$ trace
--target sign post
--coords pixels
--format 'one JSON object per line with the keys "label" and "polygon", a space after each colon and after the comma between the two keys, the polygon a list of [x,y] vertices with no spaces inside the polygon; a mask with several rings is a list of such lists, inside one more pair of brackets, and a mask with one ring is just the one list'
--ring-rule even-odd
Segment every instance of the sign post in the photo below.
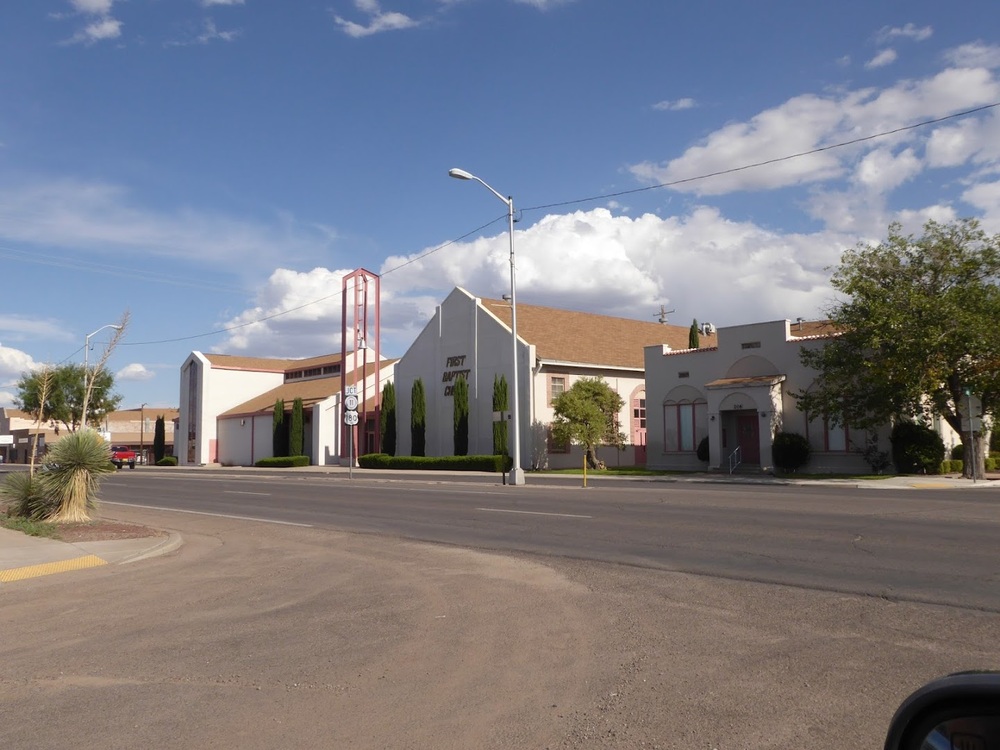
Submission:
{"label": "sign post", "polygon": [[348,427],[349,447],[349,479],[353,479],[354,449],[354,435],[355,427],[359,422],[359,416],[357,410],[359,404],[357,396],[357,386],[345,386],[344,409],[344,423]]}

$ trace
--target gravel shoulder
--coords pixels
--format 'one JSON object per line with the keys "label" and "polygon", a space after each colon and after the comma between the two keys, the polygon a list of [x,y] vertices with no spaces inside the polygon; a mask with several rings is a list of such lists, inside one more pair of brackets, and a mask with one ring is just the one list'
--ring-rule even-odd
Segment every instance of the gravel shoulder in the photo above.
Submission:
{"label": "gravel shoulder", "polygon": [[56,748],[71,746],[127,747],[578,748],[809,748],[879,747],[896,704],[920,683],[949,671],[1000,667],[1000,620],[994,614],[553,558],[500,554],[368,535],[115,507],[119,523],[180,531],[186,543],[178,552],[130,566],[110,566],[29,581],[0,590],[0,706],[11,720],[0,725],[0,746]]}

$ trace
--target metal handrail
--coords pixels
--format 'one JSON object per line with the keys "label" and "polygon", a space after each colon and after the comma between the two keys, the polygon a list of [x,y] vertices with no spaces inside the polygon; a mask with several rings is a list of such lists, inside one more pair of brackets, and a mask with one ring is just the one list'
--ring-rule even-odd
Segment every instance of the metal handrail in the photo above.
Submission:
{"label": "metal handrail", "polygon": [[741,464],[741,447],[737,446],[733,452],[729,456],[729,473],[732,474],[737,467]]}

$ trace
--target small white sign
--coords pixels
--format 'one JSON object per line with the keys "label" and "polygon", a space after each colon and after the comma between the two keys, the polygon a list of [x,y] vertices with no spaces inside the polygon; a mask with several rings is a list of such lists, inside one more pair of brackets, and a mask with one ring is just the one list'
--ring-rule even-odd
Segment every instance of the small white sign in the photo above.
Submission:
{"label": "small white sign", "polygon": [[346,396],[357,395],[357,385],[350,385],[345,387],[344,392]]}
{"label": "small white sign", "polygon": [[359,414],[355,411],[347,411],[344,415],[344,421],[346,425],[351,426],[357,425],[359,422]]}
{"label": "small white sign", "polygon": [[357,409],[359,402],[357,395],[346,395],[344,402],[346,409],[352,411]]}
{"label": "small white sign", "polygon": [[14,435],[0,435],[0,445],[14,445]]}

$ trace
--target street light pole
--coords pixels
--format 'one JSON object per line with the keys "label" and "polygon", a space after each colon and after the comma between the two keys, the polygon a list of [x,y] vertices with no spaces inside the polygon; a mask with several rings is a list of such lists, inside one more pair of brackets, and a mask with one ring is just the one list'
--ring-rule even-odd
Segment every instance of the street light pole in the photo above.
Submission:
{"label": "street light pole", "polygon": [[91,333],[86,335],[85,340],[84,365],[84,395],[82,412],[81,417],[81,428],[86,429],[88,424],[87,415],[90,394],[89,361],[90,339],[98,333],[106,329],[111,328],[121,331],[122,326],[114,324],[107,324]]}
{"label": "street light pole", "polygon": [[520,458],[520,422],[518,378],[519,374],[518,361],[517,311],[516,300],[516,271],[514,245],[514,205],[512,197],[505,197],[482,179],[462,169],[454,168],[449,171],[449,176],[458,179],[476,181],[485,187],[507,206],[508,218],[510,269],[510,290],[512,342],[512,392],[512,467],[508,477],[509,484],[520,485],[525,484],[525,477]]}

